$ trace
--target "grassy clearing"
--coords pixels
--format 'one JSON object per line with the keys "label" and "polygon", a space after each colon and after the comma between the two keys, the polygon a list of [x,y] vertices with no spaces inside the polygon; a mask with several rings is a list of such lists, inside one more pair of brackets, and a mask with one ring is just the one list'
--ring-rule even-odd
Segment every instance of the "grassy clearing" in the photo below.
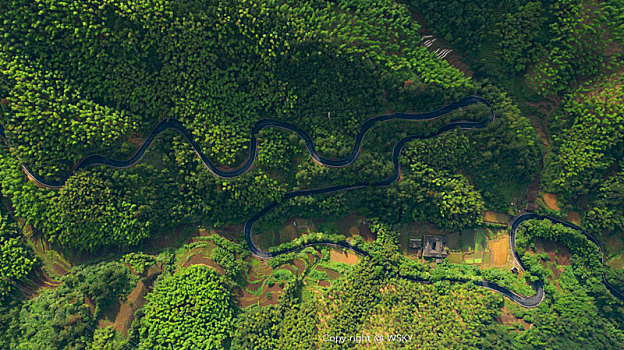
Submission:
{"label": "grassy clearing", "polygon": [[463,262],[462,252],[450,252],[448,256],[448,260],[450,263],[457,264],[462,264]]}
{"label": "grassy clearing", "polygon": [[511,216],[507,214],[498,212],[490,211],[488,210],[484,212],[483,221],[487,223],[507,224],[511,219]]}
{"label": "grassy clearing", "polygon": [[465,253],[464,256],[464,262],[467,264],[481,264],[483,261],[483,253],[479,252],[474,252],[472,253]]}
{"label": "grassy clearing", "polygon": [[[56,278],[66,275],[73,267],[72,263],[60,253],[50,247],[50,246],[40,235],[34,236],[30,235],[26,242],[28,244],[42,264],[42,269],[49,277]],[[28,226],[23,230],[26,231]]]}
{"label": "grassy clearing", "polygon": [[462,231],[461,232],[461,239],[460,237],[461,244],[461,248],[462,252],[470,252],[474,251],[475,241],[475,234],[476,234],[474,229],[467,229]]}
{"label": "grassy clearing", "polygon": [[178,249],[175,253],[176,265],[176,269],[178,269],[185,264],[190,260],[192,256],[200,256],[204,258],[210,259],[211,253],[216,246],[212,241],[202,239],[188,245],[186,245]]}
{"label": "grassy clearing", "polygon": [[486,250],[487,244],[487,232],[485,228],[478,228],[475,232],[475,236],[474,251],[477,252],[482,252]]}
{"label": "grassy clearing", "polygon": [[450,251],[457,251],[461,250],[460,233],[458,232],[453,232],[447,236],[447,245]]}

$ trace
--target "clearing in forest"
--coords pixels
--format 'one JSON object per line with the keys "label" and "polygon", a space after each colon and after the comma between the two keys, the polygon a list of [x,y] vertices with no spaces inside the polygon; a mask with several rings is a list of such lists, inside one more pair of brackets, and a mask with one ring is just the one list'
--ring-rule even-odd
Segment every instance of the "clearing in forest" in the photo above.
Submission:
{"label": "clearing in forest", "polygon": [[475,235],[474,250],[477,252],[481,252],[486,250],[487,242],[487,232],[485,228],[479,228],[475,231]]}
{"label": "clearing in forest", "polygon": [[504,234],[497,239],[488,241],[488,249],[492,252],[492,257],[491,264],[494,266],[502,266],[506,265],[509,260],[510,255],[509,236],[508,234]]}
{"label": "clearing in forest", "polygon": [[461,250],[464,252],[470,252],[474,251],[476,230],[472,229],[466,229],[461,231],[461,239],[460,237],[461,245]]}
{"label": "clearing in forest", "polygon": [[549,193],[545,193],[544,192],[543,197],[544,202],[549,209],[559,211],[560,209],[558,205],[557,195]]}
{"label": "clearing in forest", "polygon": [[566,219],[570,222],[577,225],[580,225],[580,218],[579,213],[574,211],[571,211],[567,213]]}
{"label": "clearing in forest", "polygon": [[330,260],[332,261],[354,265],[359,261],[359,257],[354,253],[348,250],[332,248],[330,252]]}
{"label": "clearing in forest", "polygon": [[484,214],[483,221],[487,223],[507,224],[511,219],[509,215],[502,213],[491,211],[485,211]]}

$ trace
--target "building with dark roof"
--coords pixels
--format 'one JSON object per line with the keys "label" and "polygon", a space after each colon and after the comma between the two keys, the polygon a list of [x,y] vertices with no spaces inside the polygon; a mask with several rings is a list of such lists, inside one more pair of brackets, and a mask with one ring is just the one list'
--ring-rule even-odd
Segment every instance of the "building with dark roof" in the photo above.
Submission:
{"label": "building with dark roof", "polygon": [[422,239],[418,239],[420,238],[416,239],[409,239],[409,247],[413,249],[418,249],[422,248]]}
{"label": "building with dark roof", "polygon": [[448,255],[447,242],[447,237],[438,235],[425,235],[424,240],[423,257],[430,258],[443,258]]}

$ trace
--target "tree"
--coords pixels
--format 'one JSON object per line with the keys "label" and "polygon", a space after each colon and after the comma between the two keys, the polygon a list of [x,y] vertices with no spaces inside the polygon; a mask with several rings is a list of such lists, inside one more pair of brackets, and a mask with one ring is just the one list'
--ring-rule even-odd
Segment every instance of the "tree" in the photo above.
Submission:
{"label": "tree", "polygon": [[232,334],[234,318],[234,307],[231,300],[231,293],[225,284],[224,279],[211,269],[202,265],[195,265],[171,275],[166,275],[157,281],[153,291],[146,296],[145,317],[141,320],[140,333],[140,349],[195,349],[200,348],[223,349],[226,342],[230,340]]}
{"label": "tree", "polygon": [[9,221],[9,217],[0,211],[0,302],[4,301],[5,299],[14,289],[15,284],[20,283],[30,272],[34,266],[37,260],[32,253],[27,247],[21,236],[17,231],[17,225],[13,222]]}

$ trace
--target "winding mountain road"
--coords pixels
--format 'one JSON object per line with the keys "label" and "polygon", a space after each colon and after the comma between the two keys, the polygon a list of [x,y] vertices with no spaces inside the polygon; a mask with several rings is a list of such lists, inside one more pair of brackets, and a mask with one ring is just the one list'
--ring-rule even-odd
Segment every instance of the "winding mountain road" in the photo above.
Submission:
{"label": "winding mountain road", "polygon": [[[411,135],[400,140],[395,146],[392,153],[393,173],[385,179],[378,182],[359,182],[354,184],[287,192],[280,201],[270,204],[245,222],[244,229],[245,238],[249,249],[256,257],[267,259],[304,248],[300,247],[274,254],[260,249],[252,240],[252,229],[255,222],[282,202],[296,197],[373,187],[386,186],[396,181],[400,174],[399,156],[405,144],[411,141],[429,139],[456,128],[467,130],[484,128],[495,119],[494,110],[488,101],[478,96],[469,96],[434,111],[425,113],[394,113],[371,118],[364,123],[355,137],[354,145],[349,155],[342,159],[331,159],[321,157],[308,133],[291,124],[271,119],[262,119],[255,123],[251,129],[251,137],[248,157],[240,166],[233,170],[226,171],[218,168],[206,157],[190,132],[176,119],[167,119],[158,123],[135,153],[126,160],[113,160],[100,155],[90,155],[83,158],[74,165],[70,173],[60,182],[49,181],[38,176],[22,165],[23,170],[30,180],[43,187],[57,189],[61,187],[76,171],[93,166],[102,165],[119,169],[131,167],[138,163],[158,135],[167,130],[172,129],[181,133],[191,145],[197,155],[209,171],[220,178],[235,178],[249,171],[257,157],[257,135],[263,128],[274,127],[296,132],[305,143],[311,157],[319,164],[330,167],[344,167],[353,163],[359,156],[362,141],[366,134],[376,123],[391,120],[429,121],[437,119],[455,110],[479,103],[483,103],[490,108],[490,114],[485,120],[477,122],[462,120],[451,122],[441,127],[436,131],[426,136]],[[534,307],[539,305],[545,297],[542,281],[534,283],[535,294],[530,297],[521,296],[508,289],[488,281],[471,281],[476,285],[495,291],[524,307]],[[585,234],[588,239],[598,246],[602,254],[602,262],[604,267],[604,254],[599,241],[575,225],[553,218],[530,213],[515,217],[510,224],[510,244],[512,253],[521,268],[525,268],[515,249],[515,237],[518,227],[525,221],[531,219],[546,219],[579,230]],[[308,245],[332,245],[351,250],[361,255],[368,256],[367,252],[347,242],[336,243],[328,241],[320,241]],[[624,301],[624,296],[607,282],[603,274],[603,282],[615,297]],[[0,124],[0,139],[10,146],[4,127]],[[417,282],[427,282],[419,279],[410,279]],[[464,282],[458,280],[448,279],[454,282]]]}

